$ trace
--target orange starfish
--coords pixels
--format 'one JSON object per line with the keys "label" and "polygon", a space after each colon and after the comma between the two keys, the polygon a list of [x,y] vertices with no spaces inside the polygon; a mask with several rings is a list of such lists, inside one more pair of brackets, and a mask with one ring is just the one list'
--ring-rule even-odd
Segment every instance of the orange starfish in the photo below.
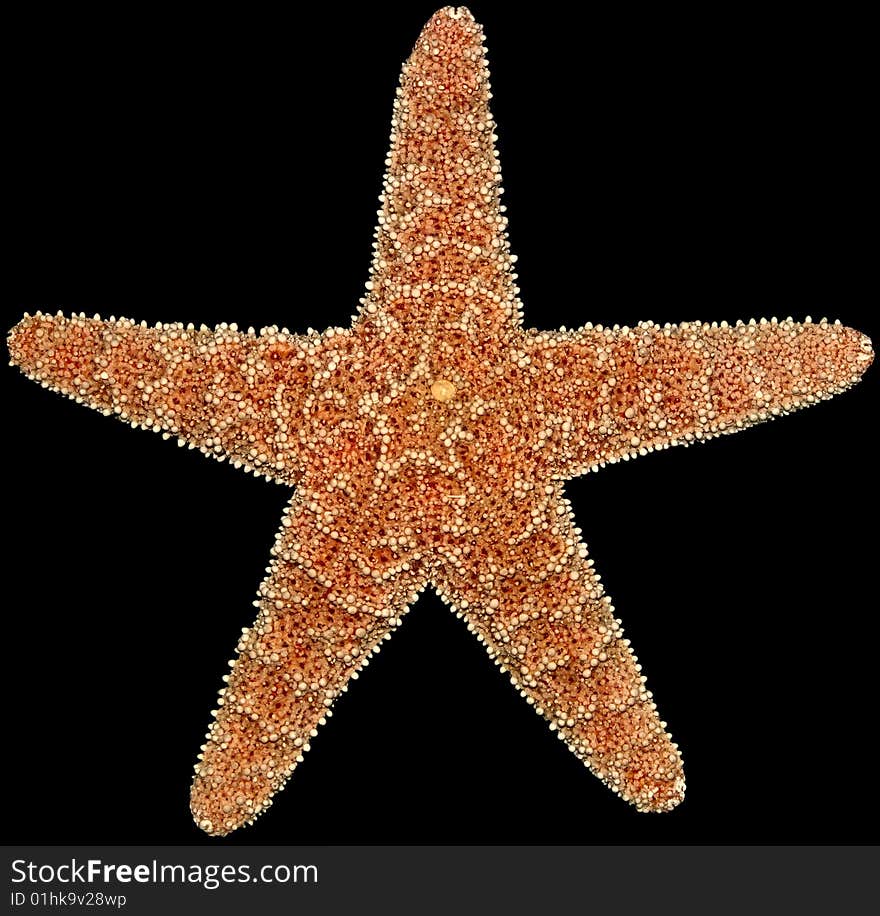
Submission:
{"label": "orange starfish", "polygon": [[276,540],[270,572],[261,587],[257,621],[243,636],[192,783],[192,812],[201,829],[221,836],[254,819],[290,776],[340,692],[396,627],[420,590],[431,584],[468,624],[512,682],[594,773],[641,811],[668,811],[684,797],[683,766],[574,525],[562,482],[619,459],[731,432],[830,396],[855,382],[873,359],[868,338],[838,324],[784,321],[602,328],[549,333],[524,330],[507,240],[481,30],[465,8],[444,8],[429,21],[404,69],[397,100],[373,266],[366,294],[351,327],[299,336],[284,331],[140,324],[124,319],[27,315],[9,335],[11,359],[30,377],[79,401],[296,489]]}

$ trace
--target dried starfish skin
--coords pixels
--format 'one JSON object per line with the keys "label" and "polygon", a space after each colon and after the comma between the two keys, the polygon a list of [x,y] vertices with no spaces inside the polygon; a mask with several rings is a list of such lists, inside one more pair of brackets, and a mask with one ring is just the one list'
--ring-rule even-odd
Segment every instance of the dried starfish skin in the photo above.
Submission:
{"label": "dried starfish skin", "polygon": [[289,777],[339,693],[395,627],[420,590],[431,583],[466,621],[518,688],[593,772],[642,811],[668,811],[684,797],[681,756],[668,734],[572,520],[561,482],[605,463],[726,433],[830,396],[853,384],[872,361],[870,342],[856,331],[823,321],[658,325],[543,333],[523,329],[503,210],[482,32],[466,9],[445,8],[429,20],[404,68],[394,111],[391,144],[370,281],[352,328],[298,336],[270,327],[257,334],[222,325],[212,331],[170,324],[151,328],[121,319],[28,315],[9,335],[11,359],[30,377],[85,404],[296,488],[274,548],[271,570],[260,588],[257,623],[244,632],[195,774],[192,811],[202,829],[221,836],[254,819]]}

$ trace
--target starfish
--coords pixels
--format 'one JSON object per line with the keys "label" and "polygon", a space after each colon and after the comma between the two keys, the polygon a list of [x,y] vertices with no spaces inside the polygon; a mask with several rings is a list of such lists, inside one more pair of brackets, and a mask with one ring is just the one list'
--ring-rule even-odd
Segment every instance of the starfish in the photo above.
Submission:
{"label": "starfish", "polygon": [[242,331],[233,324],[210,328],[38,313],[24,318],[9,334],[10,358],[29,377],[90,407],[294,489],[278,533],[253,626],[243,632],[195,771],[190,804],[197,825],[220,836],[254,820],[289,778],[340,694],[396,628],[420,592],[430,584],[466,623],[518,690],[594,774],[640,811],[667,812],[683,799],[685,784],[679,747],[671,740],[582,540],[563,489],[566,480],[620,460],[733,432],[829,397],[855,383],[874,357],[868,338],[838,323],[784,320],[601,327],[546,332],[524,329],[503,207],[482,31],[467,9],[446,7],[428,21],[403,71],[397,97],[370,279],[350,327],[298,335],[276,327]]}

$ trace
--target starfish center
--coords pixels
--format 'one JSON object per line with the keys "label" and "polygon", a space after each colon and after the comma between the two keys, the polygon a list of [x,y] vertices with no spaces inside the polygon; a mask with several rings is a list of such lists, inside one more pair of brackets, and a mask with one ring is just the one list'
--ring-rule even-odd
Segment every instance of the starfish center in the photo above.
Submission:
{"label": "starfish center", "polygon": [[454,385],[449,380],[442,378],[437,378],[431,385],[430,391],[432,396],[437,400],[444,403],[453,399],[457,393]]}

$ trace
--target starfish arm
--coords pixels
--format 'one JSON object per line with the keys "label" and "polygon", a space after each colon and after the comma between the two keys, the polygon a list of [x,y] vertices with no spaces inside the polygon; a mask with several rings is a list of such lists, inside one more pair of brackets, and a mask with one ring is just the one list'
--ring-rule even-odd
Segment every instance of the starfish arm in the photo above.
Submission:
{"label": "starfish arm", "polygon": [[260,334],[238,332],[235,327],[222,325],[212,330],[168,324],[151,327],[128,320],[38,314],[25,317],[10,333],[8,342],[11,359],[28,377],[81,403],[140,427],[163,433],[220,460],[224,459],[287,483],[294,483],[299,473],[299,459],[294,450],[310,379],[315,370],[317,338],[301,338],[265,328]]}
{"label": "starfish arm", "polygon": [[873,355],[869,339],[853,329],[823,321],[801,323],[775,320],[733,325],[689,323],[662,327],[647,322],[632,328],[587,327],[573,333],[532,333],[526,349],[537,399],[545,411],[546,424],[561,464],[559,477],[570,477],[593,469],[598,465],[671,445],[687,443],[737,431],[767,419],[824,400],[854,384],[870,365]]}
{"label": "starfish arm", "polygon": [[[641,811],[663,812],[676,806],[684,796],[685,783],[679,751],[660,720],[638,664],[587,557],[587,551],[564,514],[542,514],[543,521],[534,521],[513,544],[483,544],[468,557],[460,553],[435,581],[443,597],[453,605],[522,695],[543,715],[567,746],[608,786]],[[553,497],[554,509],[563,505],[558,494]]]}
{"label": "starfish arm", "polygon": [[339,522],[339,530],[324,534],[322,516],[312,496],[302,488],[293,498],[274,546],[271,566],[259,592],[259,612],[254,626],[242,632],[234,662],[196,767],[191,793],[191,808],[196,824],[209,834],[224,835],[251,821],[268,806],[301,761],[319,727],[331,713],[331,705],[394,630],[424,584],[406,562],[403,569],[378,569],[373,558],[358,551],[357,522]]}
{"label": "starfish arm", "polygon": [[520,320],[506,230],[507,222],[500,201],[501,177],[493,118],[489,109],[490,87],[482,30],[467,9],[447,7],[431,16],[402,71],[393,113],[390,149],[383,186],[372,269],[361,311],[362,320],[412,331],[452,321],[463,336]]}

